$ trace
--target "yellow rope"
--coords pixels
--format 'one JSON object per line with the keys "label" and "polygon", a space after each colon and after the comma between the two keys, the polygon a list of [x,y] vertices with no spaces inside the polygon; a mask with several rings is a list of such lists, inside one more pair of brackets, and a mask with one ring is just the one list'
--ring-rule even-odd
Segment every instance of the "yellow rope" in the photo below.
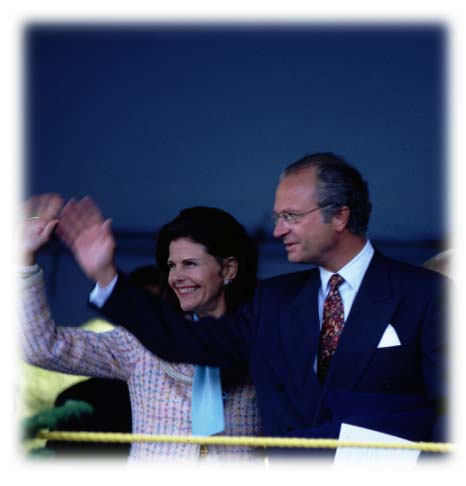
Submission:
{"label": "yellow rope", "polygon": [[280,438],[274,437],[219,436],[211,436],[207,437],[193,436],[150,435],[144,434],[87,432],[45,431],[40,431],[36,437],[49,440],[97,442],[116,442],[120,443],[141,442],[184,443],[206,445],[230,445],[264,447],[277,447],[324,448],[350,447],[361,448],[403,449],[445,453],[453,450],[454,446],[448,443],[431,443],[427,442],[399,443],[357,442],[348,442],[331,439]]}

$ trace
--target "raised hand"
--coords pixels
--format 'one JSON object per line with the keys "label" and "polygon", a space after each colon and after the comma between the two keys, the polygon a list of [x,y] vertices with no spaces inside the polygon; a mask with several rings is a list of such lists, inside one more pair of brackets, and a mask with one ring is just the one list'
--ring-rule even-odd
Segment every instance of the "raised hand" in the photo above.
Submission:
{"label": "raised hand", "polygon": [[107,285],[117,273],[113,261],[114,257],[115,243],[111,228],[111,219],[104,220],[101,212],[98,207],[90,197],[87,196],[80,201],[70,200],[62,210],[59,224],[57,230],[57,234],[70,249],[84,273],[91,279],[103,286]]}
{"label": "raised hand", "polygon": [[34,196],[24,202],[22,209],[23,212],[21,224],[16,236],[16,250],[21,263],[24,265],[30,265],[34,263],[36,252],[49,240],[53,230],[59,221],[57,217],[59,212],[63,205],[64,201],[58,194],[51,193]]}

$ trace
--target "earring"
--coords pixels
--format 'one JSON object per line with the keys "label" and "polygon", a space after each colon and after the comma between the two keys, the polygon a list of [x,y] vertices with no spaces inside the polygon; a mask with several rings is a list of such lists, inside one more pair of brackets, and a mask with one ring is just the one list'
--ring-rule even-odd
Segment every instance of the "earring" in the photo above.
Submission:
{"label": "earring", "polygon": [[231,282],[231,280],[229,279],[224,279],[224,286],[228,286]]}

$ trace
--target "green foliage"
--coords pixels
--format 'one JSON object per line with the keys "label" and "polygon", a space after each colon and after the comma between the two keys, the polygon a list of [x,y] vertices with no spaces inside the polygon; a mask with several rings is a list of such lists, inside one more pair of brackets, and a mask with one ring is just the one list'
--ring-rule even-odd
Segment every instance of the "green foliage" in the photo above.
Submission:
{"label": "green foliage", "polygon": [[[26,441],[34,438],[41,429],[55,430],[58,428],[66,428],[66,423],[72,418],[76,417],[78,418],[84,414],[90,414],[94,411],[91,405],[84,401],[68,400],[61,406],[48,409],[22,420],[21,426],[22,436],[22,440]],[[28,454],[29,456],[40,457],[52,455],[52,452],[45,448],[32,449]]]}

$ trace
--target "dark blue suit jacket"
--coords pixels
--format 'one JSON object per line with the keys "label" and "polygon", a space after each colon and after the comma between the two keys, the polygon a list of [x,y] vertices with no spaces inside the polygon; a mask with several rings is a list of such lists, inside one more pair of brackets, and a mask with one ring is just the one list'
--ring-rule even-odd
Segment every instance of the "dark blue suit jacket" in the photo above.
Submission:
{"label": "dark blue suit jacket", "polygon": [[[204,319],[196,323],[188,321],[160,299],[133,287],[122,274],[111,296],[102,309],[107,317],[128,328],[150,350],[165,360],[197,363],[224,367],[230,370],[247,366],[256,388],[264,436],[338,437],[341,421],[362,426],[414,440],[431,440],[433,427],[438,417],[438,408],[445,397],[444,350],[444,301],[445,279],[437,273],[388,259],[376,251],[367,271],[346,322],[325,383],[321,385],[313,369],[318,346],[320,329],[317,304],[320,279],[318,269],[275,277],[260,282],[252,302],[229,316],[219,319]],[[395,328],[402,345],[378,349],[378,344],[389,323]]]}

